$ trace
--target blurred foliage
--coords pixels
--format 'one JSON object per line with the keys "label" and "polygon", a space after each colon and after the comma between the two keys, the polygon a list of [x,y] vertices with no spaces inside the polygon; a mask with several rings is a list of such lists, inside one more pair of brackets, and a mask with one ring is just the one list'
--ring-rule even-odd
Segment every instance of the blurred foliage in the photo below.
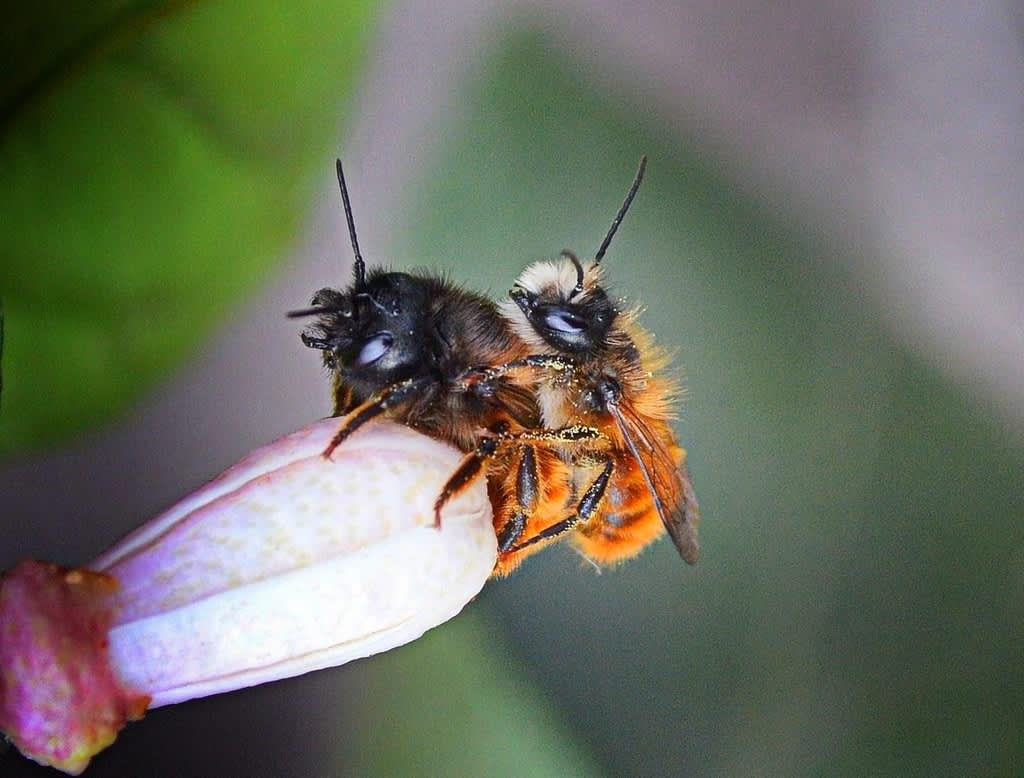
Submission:
{"label": "blurred foliage", "polygon": [[341,762],[352,775],[531,776],[599,775],[600,770],[581,743],[574,742],[571,730],[560,718],[558,710],[530,680],[524,666],[503,654],[501,640],[476,613],[466,612],[442,628],[433,630],[410,647],[381,656],[365,666],[388,681],[372,686],[370,702],[351,714],[350,752]]}
{"label": "blurred foliage", "polygon": [[[699,145],[630,95],[594,94],[576,68],[542,38],[527,35],[497,54],[457,114],[465,120],[448,134],[440,156],[413,197],[414,213],[396,236],[395,263],[451,268],[453,277],[503,295],[525,263],[568,247],[591,253],[603,237],[643,152],[651,155],[648,177],[604,264],[617,292],[649,306],[645,321],[664,343],[680,350],[689,388],[681,432],[702,503],[704,559],[695,570],[684,570],[668,542],[600,577],[565,548],[538,555],[509,581],[492,584],[482,597],[503,637],[493,649],[494,672],[525,662],[534,669],[554,706],[612,774],[1011,774],[1024,758],[1024,744],[1014,733],[1024,714],[1022,563],[1024,559],[1021,431],[1006,429],[879,324],[864,284],[831,257],[844,250],[796,219],[784,224],[732,187]],[[373,706],[436,659],[414,645],[399,679],[390,663],[375,663]],[[495,699],[492,714],[517,723],[519,714]],[[505,641],[518,647],[513,661],[501,652]]]}
{"label": "blurred foliage", "polygon": [[0,196],[0,289],[7,315],[4,412],[0,418],[0,454],[55,441],[113,415],[193,350],[249,288],[263,279],[297,229],[312,190],[307,180],[332,153],[337,124],[363,53],[374,3],[361,1],[280,3],[257,2],[24,4],[8,10],[0,37],[0,154],[5,164]]}

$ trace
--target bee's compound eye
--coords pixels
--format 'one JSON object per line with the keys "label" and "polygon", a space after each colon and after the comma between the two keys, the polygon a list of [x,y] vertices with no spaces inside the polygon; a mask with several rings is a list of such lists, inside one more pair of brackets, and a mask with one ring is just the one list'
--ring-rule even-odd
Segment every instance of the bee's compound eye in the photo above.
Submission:
{"label": "bee's compound eye", "polygon": [[381,332],[368,339],[360,351],[355,364],[361,367],[369,365],[375,362],[383,356],[393,345],[393,335],[389,332]]}
{"label": "bee's compound eye", "polygon": [[573,334],[582,332],[585,328],[585,321],[580,317],[570,312],[563,310],[557,310],[548,313],[545,317],[544,321],[546,326],[551,330],[557,332]]}

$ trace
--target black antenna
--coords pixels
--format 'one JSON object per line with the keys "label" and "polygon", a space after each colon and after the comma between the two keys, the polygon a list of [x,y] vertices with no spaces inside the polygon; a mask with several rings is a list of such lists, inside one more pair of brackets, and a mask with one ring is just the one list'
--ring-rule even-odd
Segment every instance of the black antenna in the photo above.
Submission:
{"label": "black antenna", "polygon": [[308,308],[286,312],[287,318],[300,318],[324,314],[325,313],[334,312],[333,308],[321,306],[317,306]]}
{"label": "black antenna", "polygon": [[344,176],[342,163],[339,157],[336,161],[337,175],[354,254],[354,265],[355,289],[360,290],[365,286],[365,264],[360,251],[357,239],[351,205]]}
{"label": "black antenna", "polygon": [[597,252],[594,259],[594,266],[598,265],[603,258],[608,248],[610,243],[628,210],[636,194],[644,175],[647,162],[647,156],[643,155],[640,161],[639,168],[630,189],[611,226],[607,234]]}
{"label": "black antenna", "polygon": [[576,269],[577,275],[577,282],[575,286],[568,296],[568,300],[572,300],[576,296],[582,292],[584,288],[584,270],[582,264],[575,253],[567,249],[563,249],[561,256],[570,260]]}

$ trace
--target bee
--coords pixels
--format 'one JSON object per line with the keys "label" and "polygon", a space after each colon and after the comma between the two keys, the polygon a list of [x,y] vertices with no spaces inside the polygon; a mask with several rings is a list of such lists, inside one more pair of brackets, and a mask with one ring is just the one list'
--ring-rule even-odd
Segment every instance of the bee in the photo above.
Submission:
{"label": "bee", "polygon": [[353,282],[343,290],[324,288],[314,294],[311,307],[289,313],[290,317],[316,316],[316,322],[301,334],[304,345],[320,351],[332,377],[333,415],[340,417],[338,430],[323,453],[326,458],[362,425],[381,415],[460,448],[467,455],[444,487],[435,504],[435,524],[439,526],[442,506],[477,478],[486,476],[496,521],[504,523],[511,517],[534,512],[538,504],[548,504],[545,480],[568,485],[568,470],[551,449],[581,441],[594,441],[601,433],[575,424],[558,430],[543,429],[533,385],[498,377],[483,390],[468,391],[457,381],[471,366],[504,364],[527,356],[526,346],[492,300],[461,288],[439,275],[397,272],[378,267],[367,269],[360,251],[341,160],[337,160],[337,174],[354,255]]}
{"label": "bee", "polygon": [[525,373],[536,394],[543,427],[556,428],[577,425],[603,433],[579,447],[559,449],[557,453],[569,469],[569,502],[581,495],[577,511],[552,524],[541,526],[539,515],[524,523],[501,527],[499,567],[505,573],[546,542],[567,534],[584,556],[601,565],[633,556],[667,530],[683,560],[692,564],[698,559],[698,505],[686,464],[686,451],[678,444],[670,425],[679,393],[678,384],[664,373],[670,359],[638,321],[639,310],[612,300],[604,286],[602,261],[643,180],[647,160],[644,156],[628,193],[593,260],[585,265],[568,249],[557,260],[535,262],[523,271],[500,310],[529,351],[528,357],[467,372],[463,385],[490,388],[493,382]]}

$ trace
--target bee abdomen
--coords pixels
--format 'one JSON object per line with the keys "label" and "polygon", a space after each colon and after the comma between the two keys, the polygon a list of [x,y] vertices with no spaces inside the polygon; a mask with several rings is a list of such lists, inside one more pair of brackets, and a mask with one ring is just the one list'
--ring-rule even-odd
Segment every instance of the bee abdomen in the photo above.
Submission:
{"label": "bee abdomen", "polygon": [[585,556],[600,564],[611,564],[634,556],[664,533],[664,528],[656,507],[647,492],[630,488],[623,489],[619,487],[610,489],[598,514],[581,526],[574,538],[575,544]]}

